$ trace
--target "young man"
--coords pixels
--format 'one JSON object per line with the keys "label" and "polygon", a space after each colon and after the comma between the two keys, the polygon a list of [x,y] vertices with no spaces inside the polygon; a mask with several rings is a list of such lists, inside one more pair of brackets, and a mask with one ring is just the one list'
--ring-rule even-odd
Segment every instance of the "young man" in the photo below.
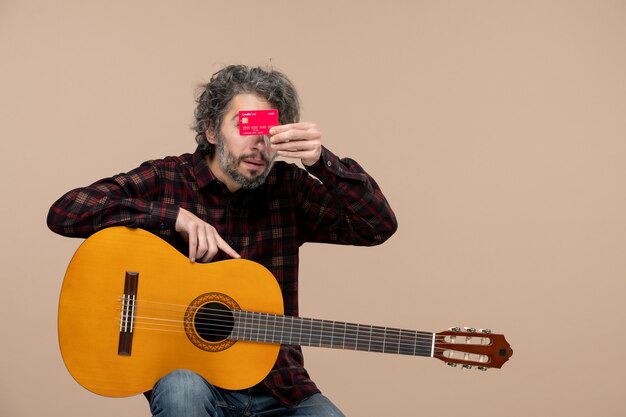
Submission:
{"label": "young man", "polygon": [[[298,248],[307,241],[355,245],[374,245],[382,243],[394,233],[397,227],[395,216],[375,181],[353,160],[339,158],[322,146],[321,135],[315,124],[299,122],[299,100],[293,84],[281,72],[242,66],[228,66],[213,75],[199,99],[195,113],[197,150],[193,153],[146,162],[132,171],[101,180],[89,186],[70,191],[53,204],[48,215],[48,226],[55,232],[66,236],[85,237],[103,228],[122,225],[145,229],[160,236],[189,257],[191,262],[208,262],[241,257],[258,262],[270,270],[279,282],[283,294],[285,315],[298,315]],[[258,386],[242,391],[228,391],[213,386],[197,374],[183,370],[172,372],[158,381],[149,397],[153,416],[224,416],[239,415],[340,416],[344,415],[317,389],[304,368],[300,346],[281,346],[277,362],[268,376]],[[269,136],[240,136],[238,124],[238,111],[278,109],[281,124],[272,128]],[[279,156],[300,160],[305,168],[274,159]]]}

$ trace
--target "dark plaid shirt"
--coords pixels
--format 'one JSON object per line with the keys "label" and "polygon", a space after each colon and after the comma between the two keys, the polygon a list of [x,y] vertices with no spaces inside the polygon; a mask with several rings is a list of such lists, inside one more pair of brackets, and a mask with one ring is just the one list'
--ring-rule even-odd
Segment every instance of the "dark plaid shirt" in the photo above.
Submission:
{"label": "dark plaid shirt", "polygon": [[[53,204],[48,215],[48,226],[55,232],[66,236],[86,237],[103,228],[122,225],[146,229],[160,236],[186,255],[189,246],[174,229],[179,207],[185,208],[216,228],[219,234],[244,258],[259,262],[272,272],[280,284],[284,299],[285,314],[298,316],[298,277],[299,247],[306,242],[320,242],[353,245],[374,245],[382,243],[395,232],[397,225],[394,214],[375,181],[353,160],[339,158],[324,148],[319,163],[306,169],[315,177],[293,164],[277,160],[264,185],[252,190],[240,189],[232,194],[211,172],[201,151],[148,162],[129,172],[101,180],[89,186],[70,191]],[[319,391],[304,369],[302,352],[299,346],[281,346],[277,363],[262,384],[277,400],[287,406],[294,405]],[[221,250],[213,260],[218,261],[227,257]]]}

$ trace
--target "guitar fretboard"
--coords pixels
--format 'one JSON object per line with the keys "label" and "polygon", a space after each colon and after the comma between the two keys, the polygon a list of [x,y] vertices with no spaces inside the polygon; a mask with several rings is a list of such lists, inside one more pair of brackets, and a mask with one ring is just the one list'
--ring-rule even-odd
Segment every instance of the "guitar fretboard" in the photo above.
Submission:
{"label": "guitar fretboard", "polygon": [[233,311],[234,319],[234,327],[228,339],[268,343],[275,343],[319,347],[398,354],[417,356],[433,356],[434,344],[434,334],[420,331],[356,324],[344,322],[305,318],[237,310]]}

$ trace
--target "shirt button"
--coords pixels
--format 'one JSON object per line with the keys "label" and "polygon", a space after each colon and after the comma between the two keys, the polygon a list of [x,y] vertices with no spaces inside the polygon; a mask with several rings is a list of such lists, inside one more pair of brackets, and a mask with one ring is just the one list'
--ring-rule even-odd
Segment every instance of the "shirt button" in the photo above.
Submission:
{"label": "shirt button", "polygon": [[229,246],[233,247],[235,245],[235,241],[231,239],[231,240],[228,241]]}
{"label": "shirt button", "polygon": [[332,163],[330,162],[332,161],[327,161],[327,166],[330,167]]}

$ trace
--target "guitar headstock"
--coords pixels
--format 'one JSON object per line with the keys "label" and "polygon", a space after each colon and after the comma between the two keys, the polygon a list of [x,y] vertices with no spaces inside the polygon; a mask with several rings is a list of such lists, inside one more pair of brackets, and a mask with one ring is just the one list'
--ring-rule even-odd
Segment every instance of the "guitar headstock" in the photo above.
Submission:
{"label": "guitar headstock", "polygon": [[480,370],[486,370],[489,368],[501,368],[504,363],[512,356],[513,352],[509,344],[501,334],[493,334],[489,329],[481,329],[453,327],[447,331],[441,332],[436,334],[435,339],[434,352],[433,356],[445,362],[449,365],[455,367],[461,364],[465,370],[475,367]]}

